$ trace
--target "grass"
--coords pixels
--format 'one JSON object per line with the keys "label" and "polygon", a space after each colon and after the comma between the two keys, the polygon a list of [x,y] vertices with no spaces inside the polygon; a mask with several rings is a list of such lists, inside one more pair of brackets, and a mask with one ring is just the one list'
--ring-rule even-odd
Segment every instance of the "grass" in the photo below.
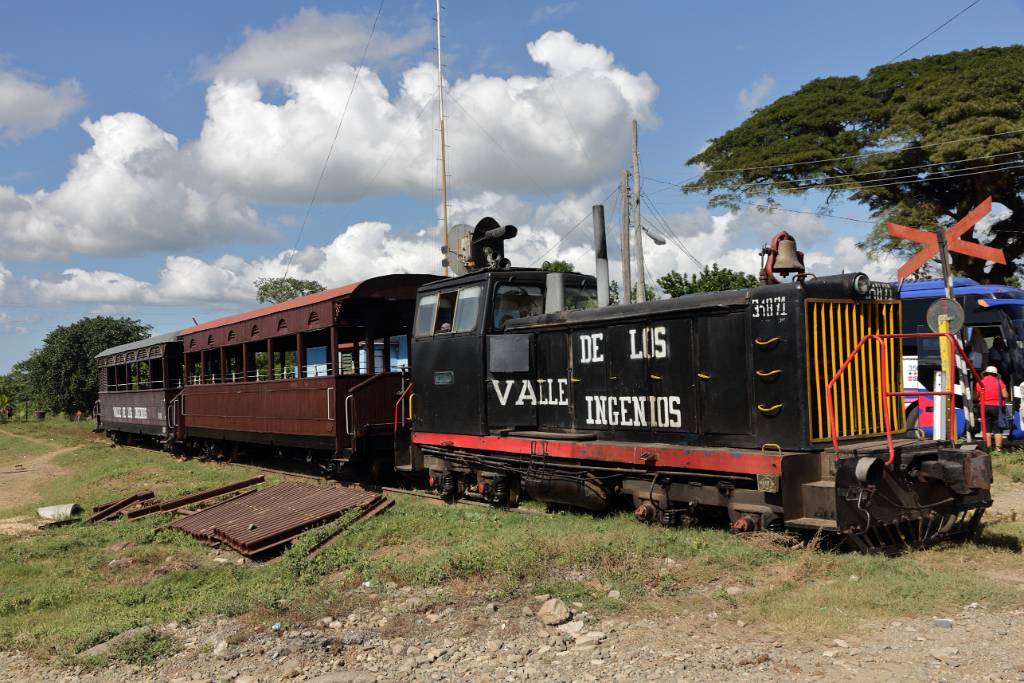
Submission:
{"label": "grass", "polygon": [[1024,482],[1024,449],[1016,449],[1014,450],[998,451],[993,456],[993,468],[996,474],[1012,482],[1017,483]]}
{"label": "grass", "polygon": [[[629,515],[515,514],[468,506],[442,506],[421,498],[398,496],[394,507],[366,522],[346,527],[324,551],[310,559],[305,552],[334,528],[308,533],[277,561],[240,566],[213,563],[209,550],[187,537],[159,529],[169,515],[91,525],[72,525],[21,538],[0,537],[0,649],[23,649],[45,656],[68,656],[136,626],[217,615],[248,615],[255,621],[308,622],[356,598],[349,591],[368,580],[377,592],[389,584],[444,588],[437,601],[507,601],[547,592],[581,604],[595,615],[622,612],[644,618],[653,611],[708,613],[794,634],[824,635],[848,632],[853,624],[918,615],[947,614],[975,601],[992,609],[1024,607],[1023,587],[1012,578],[1018,571],[1024,525],[1005,522],[988,526],[979,543],[912,553],[894,559],[784,547],[764,537],[735,537],[719,529],[668,529],[637,524]],[[56,460],[74,474],[49,481],[39,489],[47,501],[92,504],[149,488],[164,497],[253,476],[243,467],[179,461],[159,452],[103,446],[74,424],[56,436],[88,444]],[[115,655],[128,661],[145,661],[173,648],[173,642],[141,641]],[[128,568],[110,569],[109,561],[123,556],[134,560]],[[50,428],[50,420],[23,433],[38,436]],[[723,589],[736,585],[746,589],[734,597]],[[607,599],[609,589],[619,590],[623,600]],[[1008,476],[1000,463],[997,478]]]}

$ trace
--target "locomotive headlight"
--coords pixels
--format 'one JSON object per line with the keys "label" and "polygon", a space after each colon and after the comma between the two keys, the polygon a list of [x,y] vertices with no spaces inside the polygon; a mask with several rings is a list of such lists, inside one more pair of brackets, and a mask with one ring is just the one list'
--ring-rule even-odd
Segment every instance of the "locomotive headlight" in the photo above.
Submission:
{"label": "locomotive headlight", "polygon": [[865,296],[869,293],[871,281],[867,275],[860,273],[853,279],[853,291],[859,296]]}

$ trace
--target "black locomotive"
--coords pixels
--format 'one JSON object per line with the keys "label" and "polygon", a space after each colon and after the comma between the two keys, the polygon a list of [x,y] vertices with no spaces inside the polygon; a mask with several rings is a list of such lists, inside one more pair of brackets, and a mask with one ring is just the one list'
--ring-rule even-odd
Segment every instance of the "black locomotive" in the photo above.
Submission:
{"label": "black locomotive", "polygon": [[[415,418],[405,468],[430,470],[432,484],[450,498],[472,491],[500,504],[514,503],[518,495],[602,512],[626,500],[641,520],[684,524],[704,510],[727,511],[733,530],[809,530],[838,535],[864,551],[918,546],[973,533],[990,502],[991,462],[987,452],[906,438],[901,397],[900,304],[895,287],[857,273],[627,305],[597,308],[594,278],[528,270],[487,268],[458,278],[431,283],[420,289],[412,355]],[[882,343],[855,348],[865,335],[884,335]],[[835,376],[830,417],[829,383]]]}

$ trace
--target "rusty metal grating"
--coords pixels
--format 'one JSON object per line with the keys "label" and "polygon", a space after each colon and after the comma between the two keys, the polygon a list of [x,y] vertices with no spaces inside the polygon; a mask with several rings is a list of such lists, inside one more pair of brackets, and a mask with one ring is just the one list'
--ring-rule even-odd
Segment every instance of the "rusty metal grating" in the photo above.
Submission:
{"label": "rusty metal grating", "polygon": [[306,530],[331,522],[349,510],[360,509],[364,516],[386,501],[382,495],[356,486],[322,486],[292,482],[287,482],[244,494],[171,522],[167,527],[179,530],[207,543],[222,543],[246,556],[256,555],[281,546],[293,540]]}

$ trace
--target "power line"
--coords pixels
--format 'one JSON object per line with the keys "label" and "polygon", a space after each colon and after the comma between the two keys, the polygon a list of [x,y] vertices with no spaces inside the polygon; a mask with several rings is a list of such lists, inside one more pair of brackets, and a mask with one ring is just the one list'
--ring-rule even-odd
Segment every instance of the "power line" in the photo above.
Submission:
{"label": "power line", "polygon": [[1020,167],[1024,164],[1024,160],[1014,160],[950,171],[925,178],[919,178],[919,173],[908,174],[889,178],[881,178],[875,181],[859,182],[852,178],[847,179],[841,176],[833,176],[825,179],[838,181],[834,183],[816,183],[803,185],[798,181],[786,181],[782,180],[754,182],[738,185],[728,189],[735,191],[742,189],[765,186],[773,183],[789,183],[794,190],[818,189],[837,190],[844,190],[867,189],[896,185],[935,182]]}
{"label": "power line", "polygon": [[[512,163],[530,180],[539,195],[548,195],[533,175],[512,155],[506,149],[449,91],[448,99],[459,107],[459,108],[507,159]],[[591,215],[587,214],[569,229],[556,244],[535,261],[542,259],[553,249],[559,245]],[[553,205],[565,218],[572,219],[557,202]],[[603,204],[619,188],[615,187],[602,201]]]}
{"label": "power line", "polygon": [[898,59],[923,42],[946,26],[973,7],[978,4],[981,0],[975,0],[969,4],[944,22],[891,59],[886,64],[891,64]]}
{"label": "power line", "polygon": [[[593,214],[588,213],[584,216],[568,230],[562,236],[555,244],[538,257],[532,261],[531,266],[543,260],[545,257],[559,246]],[[619,191],[619,187],[617,186],[600,201],[603,205],[611,196]],[[554,206],[558,207],[557,202]]]}
{"label": "power line", "polygon": [[[709,169],[703,173],[727,173],[801,166],[818,164],[826,162],[865,158],[885,154],[897,154],[916,149],[928,149],[933,147],[973,141],[996,137],[1016,135],[1024,133],[1024,128],[1001,132],[972,136],[917,145],[911,145],[894,150],[880,150],[851,155],[840,156],[801,161],[784,162],[775,164],[721,169]],[[673,183],[678,186],[687,181]],[[692,176],[690,180],[700,176]]]}
{"label": "power line", "polygon": [[663,227],[660,231],[666,238],[669,241],[687,256],[699,269],[703,269],[704,265],[701,261],[694,256],[675,232],[668,221],[646,193],[641,193],[642,200],[646,202],[648,207],[652,210],[654,219]]}
{"label": "power line", "polygon": [[342,111],[340,118],[309,203],[307,207],[296,239],[288,258],[283,278],[287,278],[295,253],[326,173],[332,155],[345,119],[361,72],[365,63],[369,47],[374,36],[376,28],[384,6],[384,0],[381,0],[358,65],[355,70],[353,81]]}
{"label": "power line", "polygon": [[[802,190],[821,189],[842,191],[846,190],[865,189],[895,185],[934,182],[1016,168],[1024,165],[1024,160],[1012,160],[948,171],[925,178],[919,178],[920,173],[916,173],[862,182],[856,180],[856,173],[849,176],[823,176],[823,180],[836,180],[836,183],[817,183],[813,181],[807,181],[808,184],[800,184],[805,181],[789,180],[768,180],[745,183],[733,186],[727,189],[734,191],[758,187],[766,187],[772,184],[788,183],[792,190]],[[675,183],[651,178],[652,181],[678,187]],[[1024,150],[1007,154],[1024,155]],[[664,191],[667,187],[655,192]]]}

